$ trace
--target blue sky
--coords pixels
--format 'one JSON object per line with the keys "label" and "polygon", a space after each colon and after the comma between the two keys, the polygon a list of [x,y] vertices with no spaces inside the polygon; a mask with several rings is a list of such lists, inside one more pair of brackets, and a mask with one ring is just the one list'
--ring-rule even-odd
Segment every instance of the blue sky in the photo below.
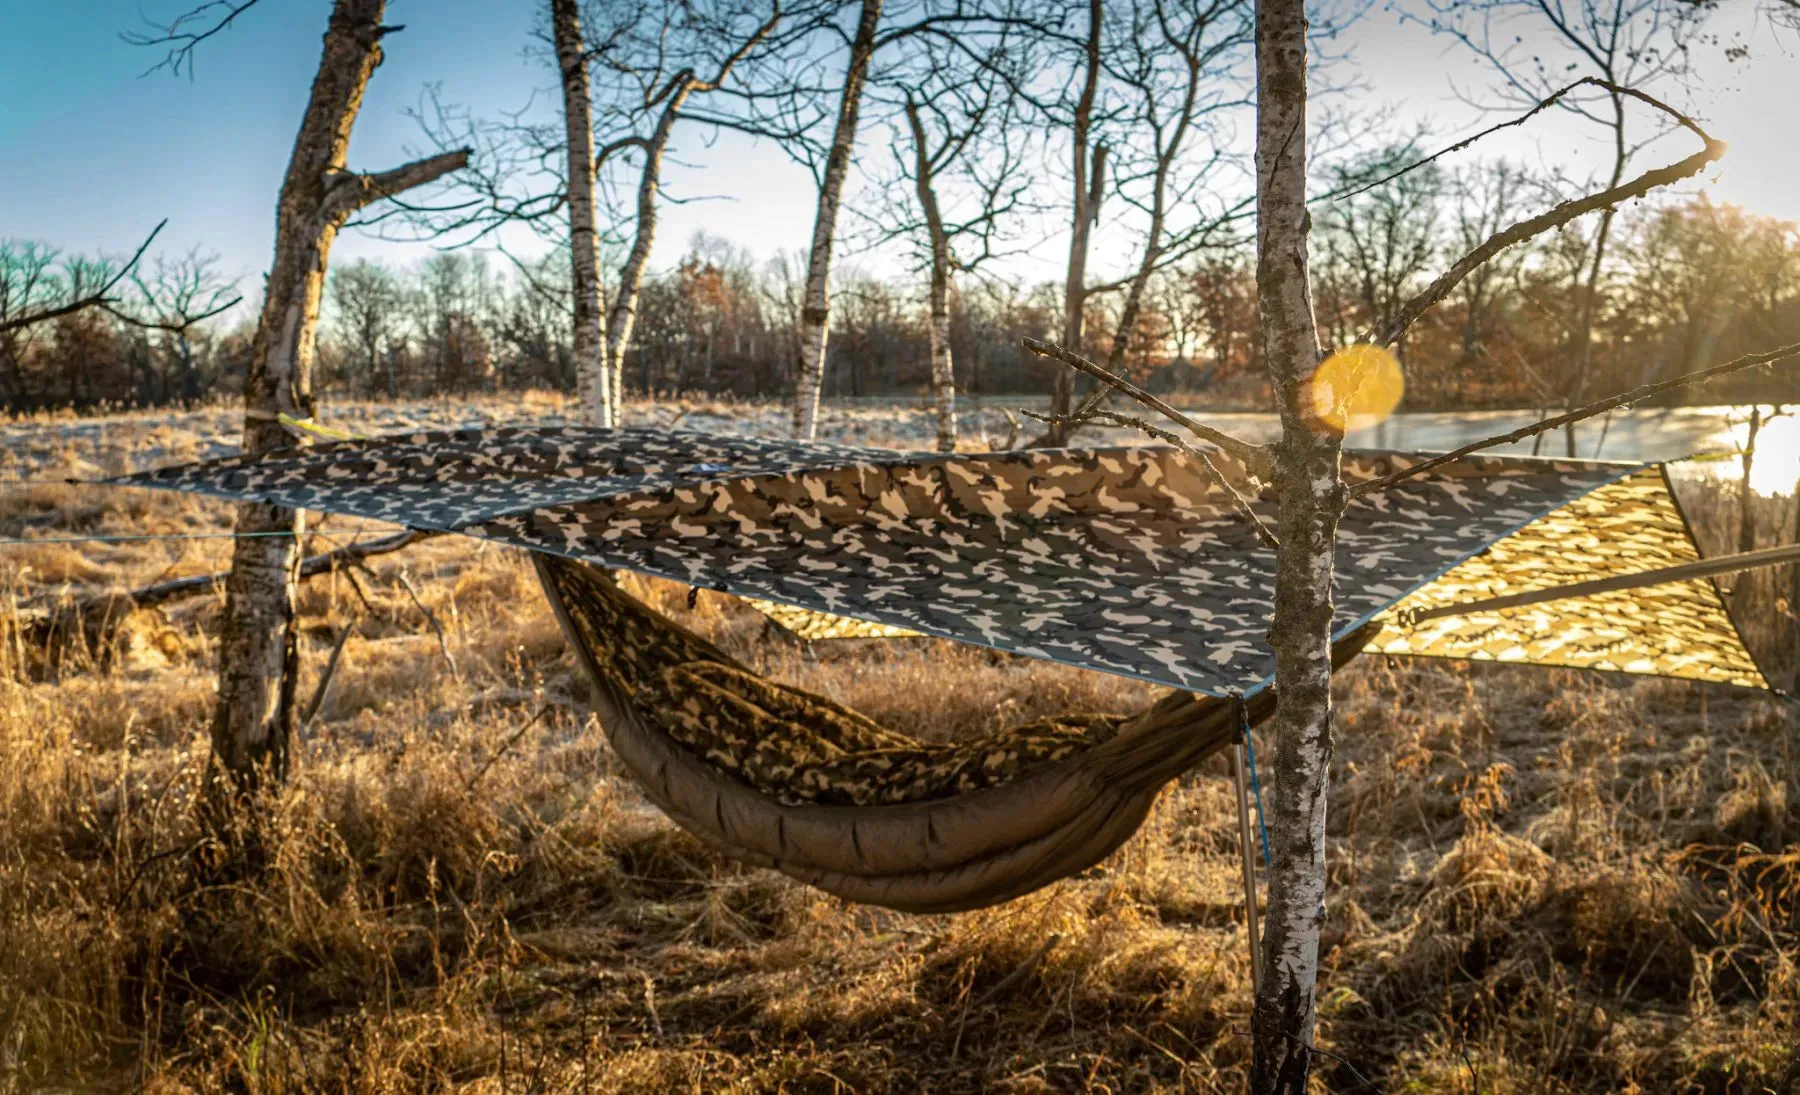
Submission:
{"label": "blue sky", "polygon": [[[166,19],[193,5],[191,0],[0,0],[6,31],[0,50],[0,237],[38,238],[72,251],[129,251],[162,216],[171,219],[161,242],[172,252],[196,245],[218,253],[249,290],[268,262],[275,193],[312,76],[329,5],[323,0],[263,0],[229,31],[202,45],[194,78],[143,73],[161,54],[121,42],[119,32],[144,27],[143,15]],[[554,77],[529,49],[542,5],[536,0],[393,0],[388,20],[407,26],[389,40],[354,133],[352,168],[387,168],[417,152],[418,132],[405,113],[429,82],[442,83],[444,97],[484,113],[518,109]],[[1716,48],[1704,53],[1692,104],[1733,147],[1708,189],[1717,198],[1773,215],[1800,220],[1800,158],[1790,114],[1800,100],[1800,42],[1752,25],[1750,0],[1735,0],[1716,21],[1715,31],[1749,41],[1749,64],[1728,64]],[[723,194],[729,199],[666,207],[656,261],[672,262],[695,231],[704,229],[762,254],[805,247],[812,215],[808,176],[769,145],[729,136],[707,146],[691,133],[681,141],[669,186],[678,195]],[[1368,85],[1360,101],[1393,103],[1399,126],[1430,119],[1446,135],[1466,130],[1476,116],[1452,96],[1451,82],[1478,90],[1487,75],[1448,44],[1379,10],[1345,36],[1355,70]],[[1565,119],[1551,118],[1529,131],[1494,142],[1487,151],[1585,171],[1605,150]],[[347,233],[334,250],[334,262],[365,255],[410,260],[426,250]],[[1056,276],[1058,242],[1049,240],[1036,257],[1048,277]]]}

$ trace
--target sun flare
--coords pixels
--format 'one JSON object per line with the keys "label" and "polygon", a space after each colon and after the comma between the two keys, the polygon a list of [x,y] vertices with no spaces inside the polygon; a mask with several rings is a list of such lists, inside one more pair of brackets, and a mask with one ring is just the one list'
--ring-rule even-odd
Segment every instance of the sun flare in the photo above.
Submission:
{"label": "sun flare", "polygon": [[1357,344],[1335,351],[1320,364],[1309,383],[1307,395],[1316,418],[1340,433],[1371,427],[1388,418],[1399,405],[1405,390],[1404,375],[1397,358],[1383,347],[1367,344]]}

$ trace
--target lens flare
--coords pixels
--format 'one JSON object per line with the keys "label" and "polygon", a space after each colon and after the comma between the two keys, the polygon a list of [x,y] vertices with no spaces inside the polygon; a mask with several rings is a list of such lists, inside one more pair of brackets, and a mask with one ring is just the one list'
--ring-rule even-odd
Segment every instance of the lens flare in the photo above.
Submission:
{"label": "lens flare", "polygon": [[1382,347],[1361,343],[1338,350],[1321,362],[1308,385],[1308,394],[1313,414],[1322,423],[1342,434],[1376,425],[1392,414],[1404,395],[1405,382],[1400,364],[1394,355]]}

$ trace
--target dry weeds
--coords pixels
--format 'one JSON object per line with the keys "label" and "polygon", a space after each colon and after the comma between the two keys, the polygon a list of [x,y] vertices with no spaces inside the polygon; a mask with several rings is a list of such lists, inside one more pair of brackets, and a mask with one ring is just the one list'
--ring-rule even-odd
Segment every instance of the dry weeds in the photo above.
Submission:
{"label": "dry weeds", "polygon": [[[303,595],[308,695],[332,645],[349,628],[340,674],[303,742],[293,783],[269,800],[268,869],[246,881],[211,881],[191,811],[204,758],[216,597],[140,614],[102,650],[66,659],[53,674],[10,639],[0,654],[0,1090],[794,1092],[1234,1092],[1242,1089],[1249,994],[1231,796],[1217,760],[1170,790],[1141,834],[1100,869],[1003,908],[956,917],[911,917],[851,906],[713,856],[656,814],[615,770],[526,563],[510,551],[442,538],[375,563],[364,602],[346,577],[315,579]],[[1318,1089],[1346,1092],[1800,1091],[1800,815],[1795,724],[1776,702],[1716,688],[1525,669],[1367,660],[1342,674],[1321,1035],[1330,1057]],[[760,618],[725,598],[646,581],[642,593],[778,677],[831,694],[914,733],[959,735],[1070,706],[1129,710],[1147,697],[1131,683],[921,639],[811,653],[764,635]],[[221,568],[228,543],[193,541],[0,553],[0,587],[17,596],[118,586]],[[223,527],[225,508],[188,497],[39,487],[0,493],[0,536],[35,530],[180,531]],[[458,676],[396,576],[403,566],[444,628]],[[101,450],[78,459],[125,466],[123,453]],[[356,522],[331,521],[322,535],[350,535]]]}

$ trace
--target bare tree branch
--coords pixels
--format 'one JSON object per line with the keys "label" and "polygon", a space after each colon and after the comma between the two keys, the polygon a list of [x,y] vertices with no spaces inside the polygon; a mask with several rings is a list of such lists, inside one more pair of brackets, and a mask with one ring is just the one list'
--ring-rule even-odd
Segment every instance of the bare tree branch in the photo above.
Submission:
{"label": "bare tree branch", "polygon": [[[161,27],[151,22],[157,33],[126,32],[119,35],[126,43],[137,46],[167,45],[169,49],[164,59],[144,71],[142,77],[167,67],[172,75],[180,76],[184,64],[191,80],[194,72],[194,51],[204,41],[230,28],[236,18],[255,5],[259,0],[208,0]],[[202,30],[189,30],[187,26],[211,17],[211,25]],[[222,8],[223,14],[214,14]]]}
{"label": "bare tree branch", "polygon": [[1695,175],[1725,154],[1725,143],[1706,137],[1706,146],[1699,152],[1672,165],[1648,171],[1632,180],[1601,192],[1565,202],[1536,217],[1516,223],[1499,232],[1462,257],[1428,287],[1405,304],[1385,329],[1365,340],[1377,346],[1391,346],[1426,311],[1445,297],[1475,269],[1506,247],[1534,238],[1585,214],[1610,207]]}
{"label": "bare tree branch", "polygon": [[472,149],[463,147],[416,160],[383,172],[335,172],[330,180],[325,206],[328,214],[346,215],[382,199],[388,198],[467,166]]}
{"label": "bare tree branch", "polygon": [[[1154,425],[1140,418],[1103,410],[1089,411],[1085,421],[1103,420],[1140,431],[1153,438],[1172,444],[1197,462],[1230,497],[1236,509],[1251,523],[1258,538],[1265,546],[1273,550],[1281,546],[1273,533],[1251,507],[1247,499],[1231,484],[1206,452],[1191,445],[1177,435]],[[1022,409],[1025,416],[1054,425],[1053,416]],[[1064,424],[1073,427],[1084,423],[1069,422]]]}
{"label": "bare tree branch", "polygon": [[1585,77],[1556,91],[1517,117],[1486,128],[1439,151],[1366,183],[1359,183],[1309,199],[1309,205],[1332,201],[1355,196],[1384,185],[1447,156],[1466,149],[1496,132],[1522,125],[1584,86],[1598,87],[1610,93],[1639,100],[1670,116],[1678,124],[1709,142],[1713,139],[1687,115],[1663,101],[1636,88],[1622,87],[1597,77]]}
{"label": "bare tree branch", "polygon": [[198,314],[181,317],[178,321],[145,319],[125,312],[108,303],[100,303],[100,307],[114,317],[130,325],[144,329],[176,333],[186,330],[198,323],[224,313],[244,299],[239,295]]}
{"label": "bare tree branch", "polygon": [[1062,348],[1027,337],[1020,340],[1023,347],[1032,353],[1059,361],[1082,373],[1101,381],[1114,389],[1156,411],[1208,442],[1243,462],[1253,475],[1265,480],[1271,457],[1266,448],[1247,442],[1197,421],[1126,379],[1113,374],[1085,357]]}
{"label": "bare tree branch", "polygon": [[91,307],[106,306],[112,303],[111,293],[135,268],[153,241],[169,221],[164,217],[124,265],[107,281],[95,291],[63,304],[0,321],[0,333],[74,313]]}
{"label": "bare tree branch", "polygon": [[[61,606],[43,604],[22,606],[19,616],[22,634],[31,642],[40,642],[57,632],[84,632],[91,639],[102,637],[98,629],[121,620],[130,612],[186,599],[221,588],[230,572],[220,572],[166,580],[125,592],[89,596]],[[376,539],[354,543],[310,556],[302,561],[299,576],[303,580],[402,549],[438,533],[409,529]]]}

